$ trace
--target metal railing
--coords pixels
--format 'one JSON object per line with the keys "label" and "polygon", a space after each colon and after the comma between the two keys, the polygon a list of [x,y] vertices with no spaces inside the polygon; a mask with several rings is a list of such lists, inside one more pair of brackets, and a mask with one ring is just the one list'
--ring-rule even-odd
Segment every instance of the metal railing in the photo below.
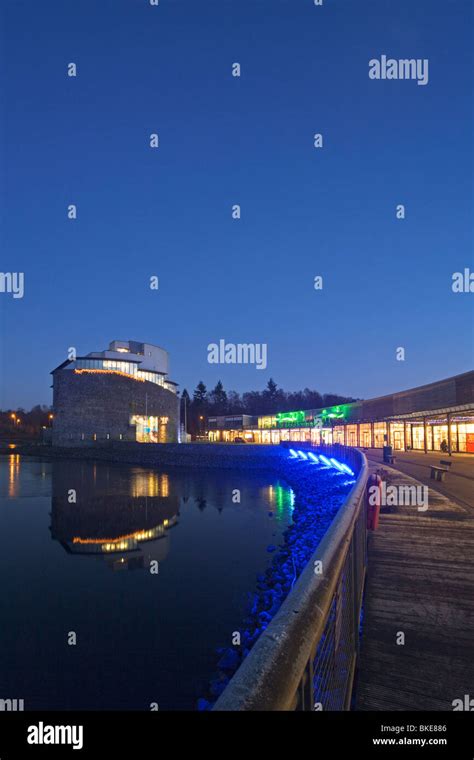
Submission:
{"label": "metal railing", "polygon": [[247,656],[214,706],[215,711],[349,710],[359,649],[359,629],[367,560],[366,504],[365,491],[368,470],[366,457],[358,450],[337,445],[313,448],[328,456],[335,456],[350,466],[357,475],[356,481],[308,564],[275,616]]}

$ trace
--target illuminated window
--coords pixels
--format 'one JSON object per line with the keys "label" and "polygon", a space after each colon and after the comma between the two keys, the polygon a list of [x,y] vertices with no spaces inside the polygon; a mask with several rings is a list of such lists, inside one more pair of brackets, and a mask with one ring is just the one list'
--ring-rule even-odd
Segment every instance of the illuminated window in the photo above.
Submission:
{"label": "illuminated window", "polygon": [[353,447],[357,446],[357,425],[347,425],[346,434],[346,441],[347,445]]}
{"label": "illuminated window", "polygon": [[133,415],[130,420],[130,424],[136,426],[136,441],[144,443],[163,443],[168,440],[167,429],[168,417],[164,417],[137,415]]}
{"label": "illuminated window", "polygon": [[405,435],[404,428],[404,423],[390,423],[390,442],[392,446],[395,450],[404,450],[404,436]]}
{"label": "illuminated window", "polygon": [[386,443],[385,439],[386,433],[386,422],[380,423],[374,423],[374,447],[378,448],[382,448]]}
{"label": "illuminated window", "polygon": [[360,445],[365,448],[368,448],[372,446],[371,437],[371,424],[360,424],[359,429]]}

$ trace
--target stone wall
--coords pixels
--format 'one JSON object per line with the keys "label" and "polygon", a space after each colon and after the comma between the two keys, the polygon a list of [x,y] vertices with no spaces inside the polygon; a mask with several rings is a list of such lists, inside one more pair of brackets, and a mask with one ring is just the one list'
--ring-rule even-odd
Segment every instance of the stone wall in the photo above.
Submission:
{"label": "stone wall", "polygon": [[52,446],[86,446],[117,441],[136,441],[136,429],[130,422],[131,415],[168,416],[167,435],[167,442],[174,442],[178,440],[179,419],[179,399],[175,394],[156,384],[146,381],[141,382],[129,377],[111,373],[83,373],[79,374],[71,370],[60,370],[53,375],[53,403],[54,411]]}
{"label": "stone wall", "polygon": [[24,455],[45,457],[49,459],[73,459],[118,462],[161,468],[167,467],[237,469],[273,471],[280,468],[282,462],[288,460],[288,451],[283,445],[223,444],[191,443],[185,444],[172,443],[168,444],[139,443],[123,441],[90,441],[87,447],[56,444],[52,446],[37,445],[22,445],[17,452]]}

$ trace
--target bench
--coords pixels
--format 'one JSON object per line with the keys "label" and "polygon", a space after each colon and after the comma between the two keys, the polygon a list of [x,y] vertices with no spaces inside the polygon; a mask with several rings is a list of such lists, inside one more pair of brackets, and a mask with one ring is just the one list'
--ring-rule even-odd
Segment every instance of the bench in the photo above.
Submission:
{"label": "bench", "polygon": [[396,462],[396,457],[393,455],[385,455],[383,459],[384,463],[393,464]]}
{"label": "bench", "polygon": [[449,469],[452,465],[452,461],[444,460],[440,460],[440,464]]}
{"label": "bench", "polygon": [[443,481],[446,473],[449,472],[449,469],[445,468],[438,467],[433,465],[431,465],[431,471],[430,475],[431,479],[434,479],[438,481]]}

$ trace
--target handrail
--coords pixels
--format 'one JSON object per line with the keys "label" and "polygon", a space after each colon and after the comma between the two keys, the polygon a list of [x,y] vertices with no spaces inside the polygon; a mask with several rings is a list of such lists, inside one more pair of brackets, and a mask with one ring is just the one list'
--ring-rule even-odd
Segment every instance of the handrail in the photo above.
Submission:
{"label": "handrail", "polygon": [[359,625],[366,566],[366,522],[365,491],[368,469],[366,457],[361,451],[338,446],[338,456],[343,462],[345,457],[359,466],[357,480],[301,575],[279,610],[241,665],[212,709],[219,711],[260,711],[332,709],[341,710],[349,708],[358,649]]}

